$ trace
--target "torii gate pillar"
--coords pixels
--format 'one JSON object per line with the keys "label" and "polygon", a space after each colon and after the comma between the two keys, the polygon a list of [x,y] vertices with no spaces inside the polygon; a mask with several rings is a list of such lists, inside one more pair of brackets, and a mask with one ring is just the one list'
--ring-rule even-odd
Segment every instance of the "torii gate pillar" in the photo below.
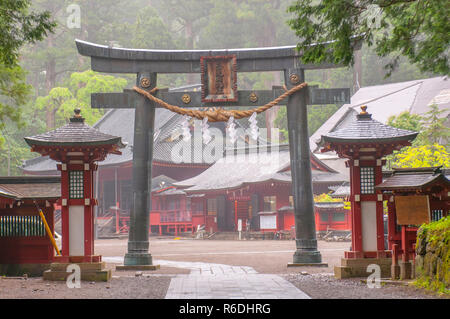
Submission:
{"label": "torii gate pillar", "polygon": [[[301,90],[289,96],[287,104],[287,112],[289,143],[291,164],[292,188],[294,203],[295,225],[296,250],[293,257],[293,263],[289,263],[287,267],[298,266],[329,266],[325,263],[322,263],[322,258],[320,253],[317,248],[314,213],[314,206],[310,157],[309,137],[307,123],[307,109],[308,95],[307,90]],[[303,69],[291,69],[285,71],[285,83],[288,89],[305,81]]]}
{"label": "torii gate pillar", "polygon": [[[141,269],[153,270],[159,268],[159,265],[153,265],[151,254],[149,252],[149,213],[151,206],[151,187],[154,125],[155,119],[155,104],[144,97],[140,97],[135,106],[135,118],[134,143],[137,147],[133,148],[133,193],[132,208],[130,214],[130,227],[128,245],[128,251],[124,257],[124,265],[115,267],[119,270],[131,269],[137,266]],[[137,81],[136,86],[148,91],[156,87],[157,74],[143,72],[137,74]]]}

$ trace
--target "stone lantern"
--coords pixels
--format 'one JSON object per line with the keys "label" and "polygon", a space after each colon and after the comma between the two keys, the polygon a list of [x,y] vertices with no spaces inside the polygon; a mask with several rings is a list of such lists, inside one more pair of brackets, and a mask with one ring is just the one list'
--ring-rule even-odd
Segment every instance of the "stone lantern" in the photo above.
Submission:
{"label": "stone lantern", "polygon": [[419,133],[400,129],[385,125],[373,119],[371,115],[366,110],[368,106],[362,106],[361,111],[353,122],[338,128],[321,137],[319,144],[322,152],[335,151],[342,158],[347,158],[346,165],[350,170],[350,196],[352,220],[352,245],[350,251],[345,251],[345,256],[342,260],[342,266],[335,266],[335,276],[339,278],[352,277],[367,277],[367,265],[374,264],[380,265],[381,275],[389,277],[391,260],[389,257],[390,253],[385,245],[383,209],[383,193],[374,187],[382,182],[382,167],[385,163],[383,157],[390,154],[394,151],[410,145],[412,141]]}
{"label": "stone lantern", "polygon": [[61,198],[59,202],[61,206],[62,248],[61,256],[55,256],[54,262],[50,271],[44,272],[44,279],[54,280],[56,279],[63,280],[68,274],[65,267],[69,264],[78,263],[81,269],[81,280],[110,280],[111,270],[103,270],[105,264],[101,262],[101,256],[94,254],[94,205],[97,205],[97,201],[94,197],[94,173],[97,169],[96,162],[104,160],[108,154],[122,154],[118,149],[124,147],[120,137],[105,134],[85,124],[84,119],[80,114],[81,110],[77,109],[67,125],[43,134],[25,138],[26,143],[31,146],[31,151],[39,153],[43,156],[48,156],[59,163],[56,168],[61,172]]}

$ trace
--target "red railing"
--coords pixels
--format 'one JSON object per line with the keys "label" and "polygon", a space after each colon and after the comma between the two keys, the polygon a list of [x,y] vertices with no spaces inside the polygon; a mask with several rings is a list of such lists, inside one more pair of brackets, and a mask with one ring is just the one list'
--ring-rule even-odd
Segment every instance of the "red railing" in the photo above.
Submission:
{"label": "red railing", "polygon": [[[40,263],[44,264],[52,262],[54,255],[54,249],[46,233],[43,223],[34,206],[29,207],[22,207],[19,209],[6,209],[0,212],[0,264],[27,264]],[[53,219],[53,211],[44,210],[44,214],[52,233],[54,228]]]}

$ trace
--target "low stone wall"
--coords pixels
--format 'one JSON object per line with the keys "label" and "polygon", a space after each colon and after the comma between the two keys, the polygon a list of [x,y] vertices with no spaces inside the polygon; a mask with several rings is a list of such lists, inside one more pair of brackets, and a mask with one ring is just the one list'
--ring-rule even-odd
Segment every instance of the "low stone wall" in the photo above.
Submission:
{"label": "low stone wall", "polygon": [[47,264],[0,264],[0,276],[21,276],[26,275],[30,277],[38,277],[42,276],[43,272],[51,268],[49,263]]}
{"label": "low stone wall", "polygon": [[450,216],[433,223],[422,225],[418,231],[416,247],[416,270],[417,285],[425,288],[443,293],[450,294]]}

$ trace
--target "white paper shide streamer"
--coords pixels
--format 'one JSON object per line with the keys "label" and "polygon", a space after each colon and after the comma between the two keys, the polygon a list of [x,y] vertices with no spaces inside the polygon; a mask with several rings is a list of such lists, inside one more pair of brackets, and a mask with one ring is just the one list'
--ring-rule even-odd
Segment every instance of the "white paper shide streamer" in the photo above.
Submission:
{"label": "white paper shide streamer", "polygon": [[233,145],[236,142],[237,138],[236,125],[234,122],[234,118],[235,117],[231,116],[228,121],[227,124],[227,133],[230,141]]}
{"label": "white paper shide streamer", "polygon": [[191,140],[190,126],[189,121],[189,117],[185,115],[183,118],[182,127],[182,131],[183,141],[188,142]]}
{"label": "white paper shide streamer", "polygon": [[257,114],[256,112],[252,114],[249,119],[250,125],[250,136],[253,140],[257,140],[259,135],[259,129],[257,125],[257,120],[256,118]]}
{"label": "white paper shide streamer", "polygon": [[208,144],[211,140],[212,138],[210,134],[208,122],[208,118],[206,117],[204,117],[202,123],[202,136],[204,144]]}

